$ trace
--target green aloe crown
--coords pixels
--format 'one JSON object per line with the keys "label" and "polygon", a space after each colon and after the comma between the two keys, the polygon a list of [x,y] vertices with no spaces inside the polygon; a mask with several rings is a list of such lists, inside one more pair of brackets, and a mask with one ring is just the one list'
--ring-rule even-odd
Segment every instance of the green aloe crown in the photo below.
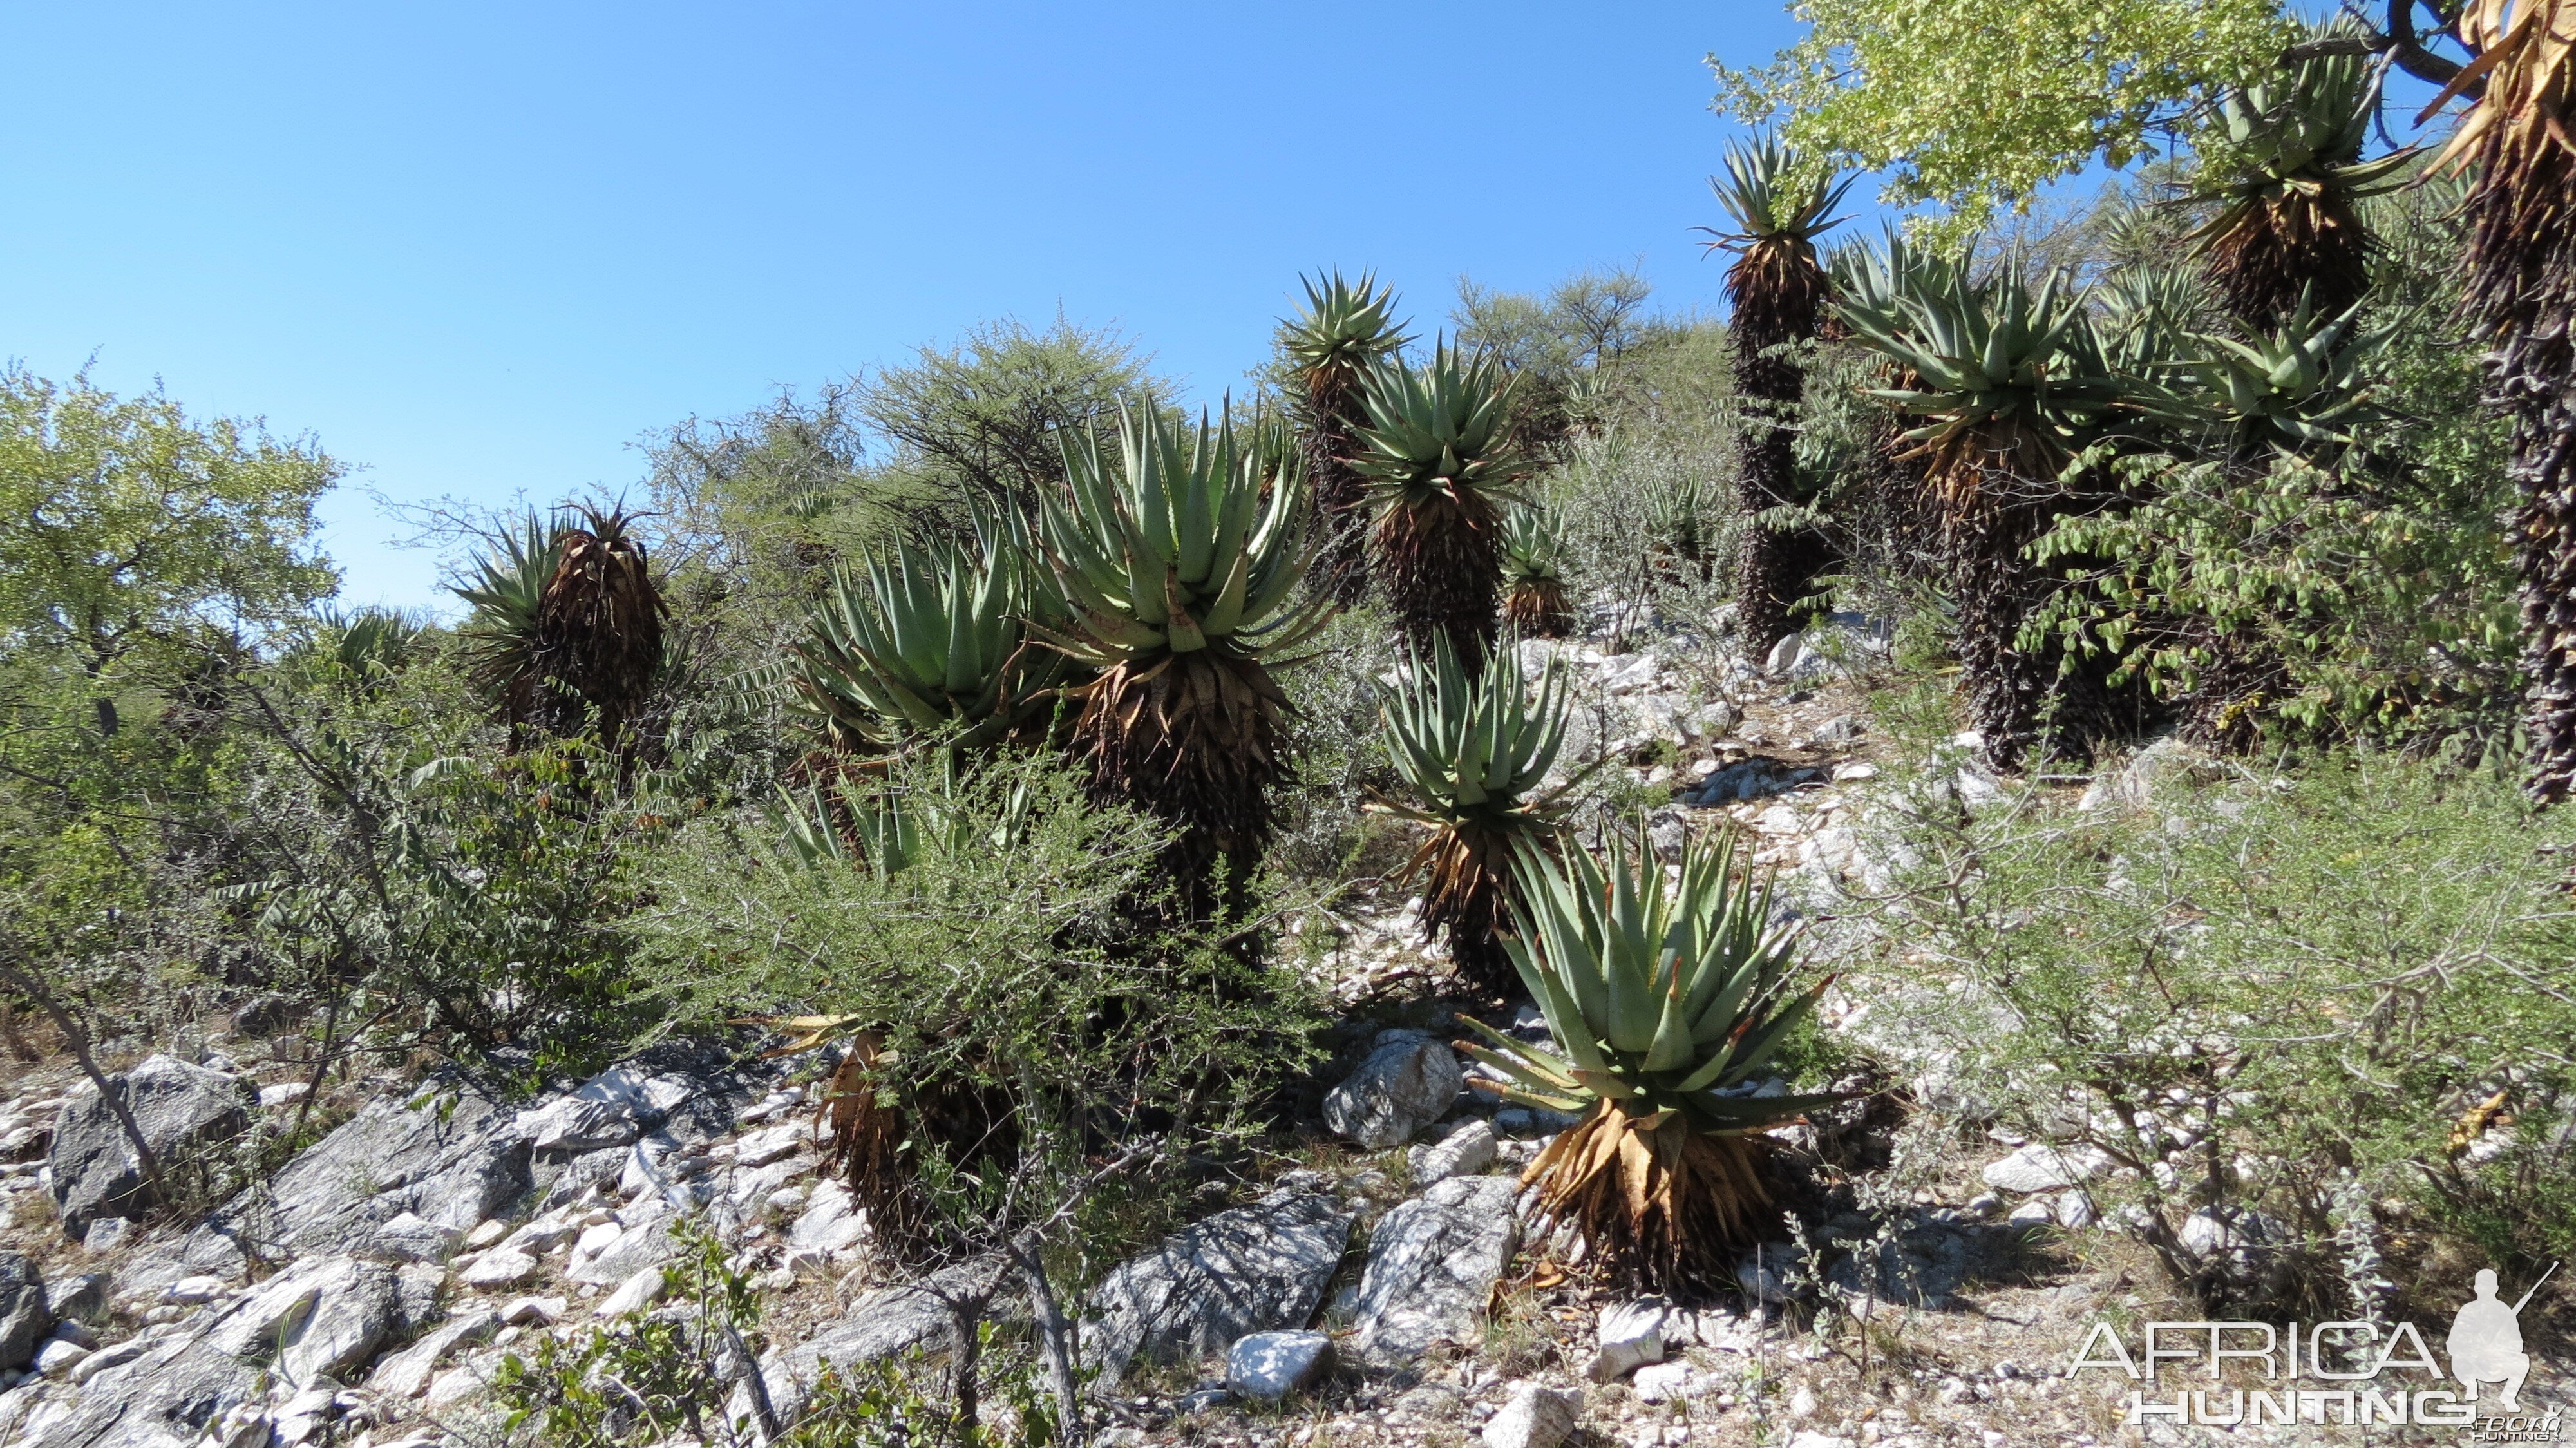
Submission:
{"label": "green aloe crown", "polygon": [[2350,441],[2347,429],[2381,416],[2368,402],[2365,367],[2384,346],[2391,332],[2387,327],[2347,339],[2362,303],[2329,320],[2317,317],[2306,298],[2283,324],[2250,343],[2211,333],[2193,334],[2202,354],[2167,364],[2174,370],[2188,373],[2199,385],[2201,397],[2184,399],[2176,414],[2228,427],[2244,447],[2338,444]]}
{"label": "green aloe crown", "polygon": [[1723,1133],[1758,1131],[1840,1098],[1828,1096],[1755,1096],[1736,1090],[1765,1066],[1832,979],[1793,990],[1794,930],[1768,925],[1769,891],[1736,874],[1731,844],[1699,839],[1686,848],[1677,883],[1669,883],[1641,833],[1635,841],[1614,840],[1608,866],[1579,850],[1563,863],[1530,849],[1520,857],[1521,932],[1503,942],[1559,1046],[1552,1053],[1470,1021],[1492,1044],[1468,1052],[1510,1080],[1474,1083],[1510,1100],[1567,1112],[1589,1111],[1610,1100],[1631,1117],[1674,1111],[1698,1129]]}
{"label": "green aloe crown", "polygon": [[470,679],[515,723],[528,712],[536,669],[537,618],[541,599],[558,565],[565,530],[561,525],[530,510],[513,531],[500,535],[478,563],[474,582],[454,590],[471,611],[462,631]]}
{"label": "green aloe crown", "polygon": [[1383,705],[1392,763],[1423,808],[1404,812],[1439,823],[1518,829],[1552,824],[1557,793],[1531,798],[1558,758],[1565,737],[1566,703],[1561,672],[1552,659],[1535,692],[1509,659],[1470,680],[1446,638],[1435,638],[1428,658],[1412,655],[1395,686],[1385,692]]}
{"label": "green aloe crown", "polygon": [[1533,503],[1509,508],[1503,515],[1499,535],[1502,568],[1505,580],[1512,584],[1562,583],[1565,548],[1561,523],[1546,505]]}
{"label": "green aloe crown", "polygon": [[1300,406],[1329,408],[1380,360],[1400,350],[1410,339],[1393,316],[1394,294],[1366,272],[1354,283],[1335,270],[1322,284],[1300,277],[1308,301],[1305,313],[1280,325],[1279,344],[1288,362],[1297,371],[1306,389]]}
{"label": "green aloe crown", "polygon": [[1913,386],[1878,390],[1875,394],[1930,420],[1907,435],[1939,452],[1972,438],[1991,448],[2004,436],[2016,433],[2061,448],[2125,397],[2123,386],[2104,359],[2084,301],[2053,275],[2033,290],[2012,267],[1987,287],[1970,287],[1951,268],[1915,268],[1887,291],[1846,300],[1841,312],[1854,334],[1910,374]]}
{"label": "green aloe crown", "polygon": [[1149,405],[1124,411],[1118,440],[1119,464],[1113,467],[1096,433],[1066,445],[1067,496],[1047,501],[1042,537],[1070,615],[1062,628],[1041,628],[1040,634],[1080,661],[1103,667],[1163,652],[1178,654],[1215,649],[1253,656],[1294,647],[1322,628],[1329,604],[1296,597],[1305,561],[1305,501],[1302,474],[1281,451],[1239,443],[1230,422],[1201,426],[1187,439]]}
{"label": "green aloe crown", "polygon": [[868,561],[861,570],[839,569],[793,650],[790,673],[799,697],[836,748],[889,748],[931,732],[957,728],[962,746],[991,742],[1044,711],[1058,669],[1052,656],[1023,648],[1024,615],[1046,610],[1033,602],[1026,572],[1013,555],[988,538],[984,547],[951,541],[925,547],[907,543]]}
{"label": "green aloe crown", "polygon": [[1378,508],[1419,507],[1442,495],[1455,499],[1518,500],[1511,488],[1531,464],[1510,442],[1512,384],[1499,359],[1487,353],[1469,357],[1443,342],[1425,366],[1387,365],[1373,370],[1367,384],[1368,423],[1362,431],[1363,450],[1357,462]]}

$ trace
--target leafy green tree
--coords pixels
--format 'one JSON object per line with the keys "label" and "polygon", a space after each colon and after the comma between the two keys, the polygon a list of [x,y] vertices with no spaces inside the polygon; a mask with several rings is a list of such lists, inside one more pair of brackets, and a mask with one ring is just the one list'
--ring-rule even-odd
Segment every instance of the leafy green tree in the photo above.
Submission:
{"label": "leafy green tree", "polygon": [[[188,970],[198,938],[200,891],[188,848],[216,807],[224,679],[256,659],[255,647],[335,587],[334,570],[309,548],[313,504],[343,469],[312,443],[277,441],[255,423],[193,419],[159,391],[121,399],[80,375],[60,385],[13,366],[0,371],[0,987],[43,1010],[120,1115],[123,1098],[107,1085],[89,1044],[102,1017],[132,1023],[169,999],[144,985]],[[167,1165],[138,1150],[155,1193],[164,1189]]]}
{"label": "leafy green tree", "polygon": [[115,693],[122,686],[170,682],[172,670],[211,645],[273,627],[335,590],[336,575],[326,560],[308,550],[315,501],[343,474],[343,467],[310,443],[272,439],[258,424],[220,418],[198,423],[159,391],[121,400],[81,376],[62,386],[15,367],[0,372],[0,653],[13,663],[70,668],[88,680],[96,732],[112,737],[123,724]]}
{"label": "leafy green tree", "polygon": [[1065,474],[1058,431],[1070,437],[1094,426],[1115,426],[1121,398],[1159,390],[1145,357],[1113,332],[1085,330],[1060,317],[1042,332],[1014,320],[976,327],[954,347],[923,346],[912,364],[882,369],[856,386],[856,412],[895,449],[894,465],[921,478],[961,508],[966,499],[1009,500],[1027,510],[1060,486]]}
{"label": "leafy green tree", "polygon": [[1709,57],[1719,85],[1716,106],[1752,124],[1775,124],[1782,140],[1823,163],[1891,173],[1881,199],[1895,207],[1937,204],[1960,234],[2098,160],[2120,169],[2149,152],[2158,137],[2187,140],[2212,121],[2215,98],[2272,65],[2300,34],[2277,0],[1809,0],[1796,8],[1810,32],[1766,66],[1736,68]]}

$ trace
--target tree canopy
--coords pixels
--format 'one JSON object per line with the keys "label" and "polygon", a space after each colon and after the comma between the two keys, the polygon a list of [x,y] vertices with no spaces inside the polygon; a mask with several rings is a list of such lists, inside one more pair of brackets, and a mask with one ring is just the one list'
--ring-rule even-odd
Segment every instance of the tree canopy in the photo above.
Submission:
{"label": "tree canopy", "polygon": [[153,643],[172,643],[209,629],[255,629],[278,622],[333,592],[337,577],[327,560],[307,550],[315,503],[345,469],[315,446],[270,438],[255,424],[220,418],[196,423],[159,391],[121,399],[78,376],[62,386],[15,367],[0,373],[0,651],[68,652],[93,676]]}
{"label": "tree canopy", "polygon": [[2118,169],[2150,150],[2159,136],[2184,141],[2199,128],[2215,95],[2272,65],[2302,31],[2273,0],[1805,0],[1796,8],[1810,32],[1766,66],[1735,68],[1709,56],[1718,84],[1716,107],[1750,123],[1775,125],[1783,139],[1818,161],[1889,173],[1881,199],[1893,207],[1937,205],[1950,229],[1964,231],[2099,159]]}

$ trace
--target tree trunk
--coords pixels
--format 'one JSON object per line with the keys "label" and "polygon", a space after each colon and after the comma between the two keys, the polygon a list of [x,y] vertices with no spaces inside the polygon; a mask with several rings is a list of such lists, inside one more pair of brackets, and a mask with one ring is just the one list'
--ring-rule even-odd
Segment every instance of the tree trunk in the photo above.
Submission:
{"label": "tree trunk", "polygon": [[1742,525],[1736,580],[1738,634],[1756,660],[1803,624],[1794,607],[1831,556],[1824,537],[1811,528],[1762,522],[1762,514],[1803,501],[1795,473],[1794,432],[1805,381],[1804,367],[1781,349],[1816,338],[1829,288],[1811,253],[1789,268],[1757,265],[1758,250],[1748,250],[1729,276],[1729,291],[1735,302],[1731,326],[1735,391],[1749,406],[1737,448]]}
{"label": "tree trunk", "polygon": [[[2529,679],[2524,720],[2531,749],[2527,790],[2541,804],[2557,804],[2576,790],[2576,376],[2564,369],[2548,383],[2534,377],[2514,377],[2525,404],[2517,410],[2510,470],[2522,498],[2515,535],[2525,641],[2524,662]],[[2567,356],[2563,341],[2549,350]]]}
{"label": "tree trunk", "polygon": [[1023,1234],[1012,1242],[1012,1251],[1029,1295],[1032,1313],[1058,1411],[1056,1442],[1067,1448],[1083,1448],[1086,1443],[1075,1364],[1073,1329],[1051,1288],[1034,1234]]}

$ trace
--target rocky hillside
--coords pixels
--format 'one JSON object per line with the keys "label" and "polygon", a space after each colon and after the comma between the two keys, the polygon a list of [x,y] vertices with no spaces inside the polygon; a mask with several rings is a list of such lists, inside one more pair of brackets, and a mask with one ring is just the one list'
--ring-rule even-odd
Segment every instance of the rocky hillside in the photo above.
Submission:
{"label": "rocky hillside", "polygon": [[[1900,760],[1872,732],[1846,669],[1875,643],[1854,627],[1708,674],[1576,645],[1525,645],[1533,671],[1553,647],[1586,678],[1589,726],[1641,785],[1680,785],[1656,831],[1700,829],[1721,814],[1755,833],[1823,950],[1854,965],[1827,1002],[1831,1024],[1863,1046],[1842,1086],[1856,1095],[1782,1141],[1782,1172],[1801,1186],[1793,1225],[1738,1264],[1738,1297],[1688,1306],[1621,1295],[1587,1276],[1570,1240],[1529,1221],[1517,1174],[1568,1119],[1494,1102],[1458,1052],[1439,950],[1425,950],[1405,899],[1371,898],[1295,921],[1348,1014],[1284,1149],[1208,1179],[1183,1230],[1085,1274],[1078,1336],[1096,1442],[1617,1444],[2037,1444],[2126,1442],[2124,1377],[2066,1370],[2092,1323],[2196,1318],[2111,1200],[2127,1168],[2094,1147],[1972,1124],[1991,1116],[1926,1019],[1978,1010],[1974,992],[1860,969],[1884,923],[1833,919],[1892,868],[1877,821],[1933,793],[1967,812],[2011,803],[1970,737]],[[707,1359],[745,1436],[791,1427],[815,1393],[883,1361],[934,1383],[969,1318],[1024,1336],[1032,1310],[999,1257],[899,1268],[874,1252],[868,1216],[826,1161],[815,1108],[830,1050],[765,1061],[737,1043],[665,1044],[556,1092],[506,1102],[444,1071],[329,1081],[318,1100],[288,1062],[277,1002],[256,1002],[191,1053],[136,1060],[119,1078],[141,1134],[164,1163],[306,1135],[274,1172],[206,1208],[153,1200],[152,1181],[94,1087],[60,1061],[21,1073],[0,1113],[0,1441],[32,1448],[461,1448],[510,1440],[500,1384],[545,1345],[593,1341],[601,1327],[714,1321],[702,1287],[719,1268],[757,1294],[760,1343],[732,1334]],[[2252,1213],[2191,1217],[2181,1240],[2207,1260],[2258,1275],[2287,1232]],[[2146,809],[2191,760],[2167,745],[2118,773],[2049,787],[2094,809]],[[2149,1441],[2311,1441],[2335,1428],[2179,1429],[2151,1420]],[[2523,1389],[2528,1402],[2565,1402],[2565,1365],[2544,1355]],[[1539,1041],[1547,1026],[1526,1003],[1495,1021]],[[2174,1111],[2176,1161],[2193,1124]]]}

